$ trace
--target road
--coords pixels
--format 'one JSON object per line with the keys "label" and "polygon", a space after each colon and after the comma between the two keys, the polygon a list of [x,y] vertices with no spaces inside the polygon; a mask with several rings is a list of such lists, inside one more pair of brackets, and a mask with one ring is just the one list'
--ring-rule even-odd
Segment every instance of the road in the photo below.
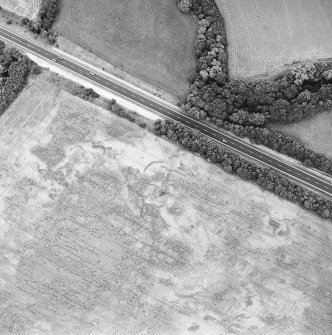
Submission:
{"label": "road", "polygon": [[[153,111],[164,117],[178,121],[192,129],[196,129],[216,141],[256,160],[318,191],[332,197],[332,185],[327,179],[309,171],[308,172],[269,155],[263,151],[255,148],[251,145],[244,142],[243,140],[235,138],[208,126],[195,119],[176,110],[166,106],[150,97],[141,94],[132,89],[115,82],[110,79],[96,73],[92,75],[89,69],[84,68],[83,66],[63,57],[63,59],[57,60],[57,64],[75,73],[80,75],[104,88],[108,89]],[[4,39],[9,41],[21,48],[35,54],[52,62],[53,59],[59,56],[47,48],[39,45],[30,40],[26,40],[14,33],[0,27],[0,34]],[[227,143],[223,143],[225,139]]]}

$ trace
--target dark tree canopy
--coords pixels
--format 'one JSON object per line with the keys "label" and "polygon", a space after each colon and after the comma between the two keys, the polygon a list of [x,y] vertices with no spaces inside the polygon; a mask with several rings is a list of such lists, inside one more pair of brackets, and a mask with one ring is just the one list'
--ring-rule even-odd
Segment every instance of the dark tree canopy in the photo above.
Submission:
{"label": "dark tree canopy", "polygon": [[286,123],[299,121],[304,118],[310,118],[315,114],[323,111],[332,109],[332,63],[319,63],[307,62],[296,66],[292,69],[281,74],[274,79],[251,82],[236,80],[230,81],[228,76],[227,45],[224,22],[214,0],[191,0],[189,1],[181,1],[181,6],[186,4],[185,12],[191,11],[196,21],[198,29],[195,46],[196,62],[196,70],[190,79],[190,86],[188,95],[182,107],[191,116],[208,121],[240,137],[247,137],[257,143],[262,144],[276,151],[297,159],[307,166],[314,167],[322,171],[332,174],[331,161],[322,155],[314,153],[297,140],[278,132],[269,131],[265,128],[268,123],[277,121]]}
{"label": "dark tree canopy", "polygon": [[202,135],[199,131],[191,129],[175,121],[169,120],[162,121],[158,119],[155,123],[155,133],[178,143],[188,150],[199,154],[210,162],[218,165],[228,172],[234,173],[244,179],[253,181],[264,189],[268,190],[283,198],[293,202],[299,203],[303,207],[314,212],[324,218],[332,219],[332,202],[324,198],[313,192],[309,191],[298,185],[290,181],[277,172],[268,168],[259,167],[253,163],[240,157],[240,156],[217,145],[213,141]]}
{"label": "dark tree canopy", "polygon": [[42,0],[40,8],[37,19],[34,22],[26,18],[22,19],[21,23],[28,26],[29,30],[36,34],[40,35],[45,38],[51,43],[53,43],[56,41],[57,33],[51,31],[51,28],[58,12],[60,4],[60,0]]}
{"label": "dark tree canopy", "polygon": [[27,83],[28,76],[33,64],[31,60],[27,57],[21,54],[17,49],[13,48],[5,48],[5,45],[3,41],[0,41],[0,63],[3,69],[0,75],[0,115],[2,115],[8,107],[14,100]]}

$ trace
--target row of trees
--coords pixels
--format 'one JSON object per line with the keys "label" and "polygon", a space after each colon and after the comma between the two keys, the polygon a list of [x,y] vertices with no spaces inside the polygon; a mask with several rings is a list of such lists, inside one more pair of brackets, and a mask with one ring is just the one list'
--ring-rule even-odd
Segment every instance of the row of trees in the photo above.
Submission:
{"label": "row of trees", "polygon": [[272,131],[266,128],[251,126],[246,126],[239,124],[237,124],[215,118],[210,119],[219,127],[231,132],[237,136],[250,138],[254,143],[263,145],[273,150],[289,156],[298,160],[308,167],[313,167],[321,171],[332,175],[332,161],[325,156],[314,152],[306,147],[302,142],[278,132]]}
{"label": "row of trees", "polygon": [[228,79],[227,53],[226,50],[226,37],[223,19],[220,14],[218,9],[213,1],[207,0],[181,0],[178,4],[179,9],[187,14],[191,9],[198,27],[198,32],[195,43],[195,52],[197,59],[196,72],[198,76],[202,81],[206,82],[210,80],[214,81],[220,84],[224,84]]}
{"label": "row of trees", "polygon": [[0,75],[0,115],[2,115],[9,105],[14,101],[17,96],[27,83],[28,76],[32,67],[33,67],[33,62],[27,57],[21,54],[17,49],[13,48],[5,48],[5,45],[3,41],[0,41],[0,64],[2,68],[2,72]]}
{"label": "row of trees", "polygon": [[189,94],[183,107],[188,113],[198,118],[204,119],[214,117],[236,123],[248,125],[261,126],[270,121],[292,122],[310,117],[319,112],[330,109],[332,105],[332,63],[318,63],[308,62],[301,64],[271,80],[254,82],[234,81],[228,82],[228,69],[227,42],[224,21],[218,9],[213,0],[179,0],[178,5],[179,9],[185,13],[192,12],[198,28],[195,45],[196,63],[196,69],[190,80]]}
{"label": "row of trees", "polygon": [[85,87],[81,85],[82,86],[77,87],[73,93],[74,95],[79,97],[85,100],[91,101],[94,99],[99,98],[99,94],[95,92],[92,88],[85,88]]}
{"label": "row of trees", "polygon": [[51,30],[52,25],[56,18],[57,13],[60,5],[60,0],[42,0],[40,9],[36,20],[32,21],[26,18],[22,19],[22,24],[26,24],[30,31],[36,34],[40,35],[48,40],[51,44],[56,41],[57,33]]}
{"label": "row of trees", "polygon": [[[274,150],[299,160],[307,166],[332,174],[332,161],[321,154],[317,154],[305,147],[303,143],[281,133],[269,130],[265,127],[268,122],[278,121],[288,123],[310,117],[319,112],[332,109],[332,63],[316,63],[308,62],[296,66],[291,70],[285,72],[271,80],[252,82],[247,82],[239,80],[229,82],[228,75],[227,52],[226,48],[227,44],[224,22],[213,0],[179,0],[179,9],[186,13],[191,11],[197,23],[198,29],[196,44],[196,70],[190,79],[189,93],[182,107],[190,115],[198,119],[206,120],[241,137],[247,137],[257,143],[262,144]],[[219,70],[215,70],[216,65]]]}
{"label": "row of trees", "polygon": [[332,109],[332,63],[313,63],[309,62],[302,64],[273,80],[268,80],[257,82],[232,81],[221,85],[217,80],[205,80],[206,76],[202,77],[201,72],[197,72],[200,68],[200,59],[197,59],[197,70],[192,79],[189,94],[183,107],[188,113],[203,120],[209,117],[215,117],[219,119],[241,124],[260,126],[272,121],[278,121],[286,123],[298,121],[304,118],[309,118],[319,112]]}
{"label": "row of trees", "polygon": [[317,194],[309,191],[300,186],[293,183],[275,171],[268,168],[259,167],[251,162],[242,158],[236,154],[221,148],[205,137],[201,135],[199,131],[192,130],[175,121],[167,120],[163,121],[157,120],[154,125],[156,134],[167,137],[171,140],[181,144],[185,148],[193,152],[198,153],[203,157],[209,161],[220,166],[227,171],[238,175],[244,179],[251,180],[255,182],[264,189],[268,190],[283,198],[293,202],[299,203],[303,207],[316,213],[322,217],[332,219],[332,202],[321,197]]}
{"label": "row of trees", "polygon": [[125,118],[131,122],[135,123],[141,127],[145,129],[147,125],[144,121],[140,120],[140,116],[137,112],[125,109],[120,105],[117,103],[115,99],[108,100],[108,104],[107,109],[121,117]]}

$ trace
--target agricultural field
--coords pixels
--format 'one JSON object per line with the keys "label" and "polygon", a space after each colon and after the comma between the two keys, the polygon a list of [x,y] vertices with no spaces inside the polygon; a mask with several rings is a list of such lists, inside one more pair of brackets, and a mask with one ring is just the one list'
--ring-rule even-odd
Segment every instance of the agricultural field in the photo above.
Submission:
{"label": "agricultural field", "polygon": [[0,0],[0,6],[4,9],[13,13],[14,13],[19,16],[24,17],[31,19],[32,19],[36,18],[37,14],[38,14],[41,2],[41,0]]}
{"label": "agricultural field", "polygon": [[284,65],[299,61],[332,57],[332,2],[328,0],[255,0],[215,0],[225,20],[228,40],[229,66],[230,75],[233,79],[238,78],[262,77],[271,75],[281,70]]}
{"label": "agricultural field", "polygon": [[67,38],[115,66],[157,87],[175,95],[184,96],[188,87],[188,77],[195,65],[194,52],[194,43],[196,35],[196,25],[190,16],[181,14],[174,0],[126,0],[120,1],[98,0],[62,0],[59,14],[54,29]]}
{"label": "agricultural field", "polygon": [[315,151],[323,154],[332,159],[332,115],[332,111],[328,111],[321,113],[317,114],[311,118],[302,120],[302,121],[285,125],[286,124],[273,124],[268,127],[283,133],[301,140],[305,144],[311,149]]}
{"label": "agricultural field", "polygon": [[143,334],[276,335],[291,334],[296,335],[331,334],[332,292],[331,224],[303,210],[229,174],[166,141],[87,102],[74,97],[42,80],[36,80],[28,86],[0,119],[0,183],[2,191],[0,195],[0,333],[26,335],[43,333],[51,335],[86,334],[111,335]]}

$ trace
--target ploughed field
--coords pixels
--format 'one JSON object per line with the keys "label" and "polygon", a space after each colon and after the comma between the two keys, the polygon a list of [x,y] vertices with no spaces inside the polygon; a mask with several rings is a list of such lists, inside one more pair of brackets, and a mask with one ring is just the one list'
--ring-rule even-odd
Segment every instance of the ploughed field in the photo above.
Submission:
{"label": "ploughed field", "polygon": [[188,77],[195,65],[194,54],[194,44],[197,28],[191,17],[180,13],[174,0],[123,0],[119,1],[99,0],[62,0],[57,22],[54,27],[59,33],[117,67],[157,87],[175,95],[184,96],[188,85]]}
{"label": "ploughed field", "polygon": [[232,78],[246,78],[256,76],[270,75],[281,70],[284,64],[311,59],[328,58],[332,57],[332,1],[326,0],[215,0],[225,20],[227,32],[229,60],[229,70]]}
{"label": "ploughed field", "polygon": [[232,175],[104,110],[58,89],[47,82],[39,80],[29,85],[0,119],[0,311],[0,334],[47,334],[51,335],[86,334],[152,334],[247,335],[330,334],[332,305],[331,224]]}
{"label": "ploughed field", "polygon": [[34,19],[37,15],[40,7],[41,1],[42,0],[0,0],[0,6],[4,9],[8,11],[12,12],[22,17],[26,17],[30,19]]}

